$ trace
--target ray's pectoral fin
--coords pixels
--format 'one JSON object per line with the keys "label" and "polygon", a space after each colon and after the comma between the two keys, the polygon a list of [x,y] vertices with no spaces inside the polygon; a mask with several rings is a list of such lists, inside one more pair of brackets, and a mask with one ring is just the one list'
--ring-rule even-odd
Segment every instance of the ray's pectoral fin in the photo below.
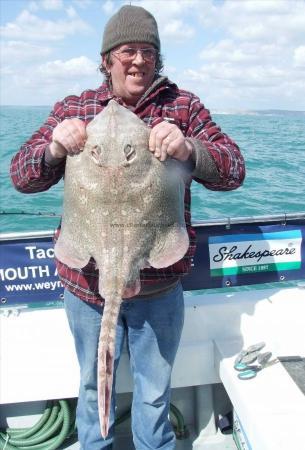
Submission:
{"label": "ray's pectoral fin", "polygon": [[61,234],[58,240],[55,245],[54,249],[56,258],[63,263],[72,268],[80,269],[84,267],[88,264],[90,257],[89,253],[82,251],[78,246],[74,245],[70,240],[64,239]]}
{"label": "ray's pectoral fin", "polygon": [[167,267],[173,264],[178,261],[184,256],[187,251],[189,244],[189,238],[186,229],[182,225],[176,224],[165,230],[161,230],[157,233],[156,240],[155,244],[150,253],[148,260],[152,267],[157,268],[162,268]]}

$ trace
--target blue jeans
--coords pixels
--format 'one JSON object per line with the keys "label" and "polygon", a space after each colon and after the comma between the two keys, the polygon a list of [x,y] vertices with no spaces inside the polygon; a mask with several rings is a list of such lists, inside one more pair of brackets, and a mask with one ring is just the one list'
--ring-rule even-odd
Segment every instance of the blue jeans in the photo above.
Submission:
{"label": "blue jeans", "polygon": [[[184,319],[184,302],[182,288],[180,282],[176,287],[161,296],[152,298],[124,300],[121,306],[118,322],[116,338],[115,371],[117,367],[126,335],[134,386],[132,408],[132,429],[134,445],[137,450],[171,450],[175,448],[175,436],[168,418],[170,401],[170,381],[172,368],[180,340]],[[103,307],[87,304],[65,289],[65,307],[70,327],[73,335],[80,368],[80,387],[77,410],[77,421],[78,435],[82,450],[99,450],[104,449],[111,450],[114,437],[115,395],[112,396],[112,403],[109,434],[105,440],[101,437],[98,413],[97,398],[97,350],[101,319]]]}

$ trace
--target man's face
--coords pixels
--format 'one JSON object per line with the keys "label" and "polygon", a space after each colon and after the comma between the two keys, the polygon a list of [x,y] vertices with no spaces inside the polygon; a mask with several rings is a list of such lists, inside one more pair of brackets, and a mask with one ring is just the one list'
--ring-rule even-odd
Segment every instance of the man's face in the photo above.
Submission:
{"label": "man's face", "polygon": [[152,45],[145,43],[133,43],[122,45],[111,51],[111,63],[109,66],[105,60],[103,61],[106,69],[110,71],[113,90],[114,94],[122,98],[127,105],[135,105],[140,98],[152,83],[155,74],[156,58],[157,53]]}

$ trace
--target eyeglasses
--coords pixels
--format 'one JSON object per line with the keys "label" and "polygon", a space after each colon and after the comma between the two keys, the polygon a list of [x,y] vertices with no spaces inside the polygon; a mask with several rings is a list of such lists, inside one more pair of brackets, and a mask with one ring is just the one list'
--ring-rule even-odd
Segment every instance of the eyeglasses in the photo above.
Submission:
{"label": "eyeglasses", "polygon": [[125,63],[133,61],[136,57],[139,51],[141,55],[145,62],[152,63],[156,61],[157,54],[157,50],[154,48],[148,47],[150,48],[142,48],[138,49],[130,47],[126,48],[124,48],[120,50],[113,51],[112,53],[123,63]]}

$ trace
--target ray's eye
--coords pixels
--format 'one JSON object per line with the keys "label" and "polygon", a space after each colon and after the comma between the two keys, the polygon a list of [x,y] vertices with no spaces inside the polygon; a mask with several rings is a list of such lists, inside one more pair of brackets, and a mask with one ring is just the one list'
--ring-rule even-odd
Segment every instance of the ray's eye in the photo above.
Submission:
{"label": "ray's eye", "polygon": [[98,145],[94,145],[91,152],[92,155],[96,154],[100,154],[101,150],[101,147]]}
{"label": "ray's eye", "polygon": [[125,145],[124,149],[124,153],[127,161],[130,161],[135,155],[135,151],[134,147],[129,144]]}
{"label": "ray's eye", "polygon": [[98,145],[94,145],[91,150],[91,156],[96,163],[99,164],[99,159],[101,152],[101,147]]}

